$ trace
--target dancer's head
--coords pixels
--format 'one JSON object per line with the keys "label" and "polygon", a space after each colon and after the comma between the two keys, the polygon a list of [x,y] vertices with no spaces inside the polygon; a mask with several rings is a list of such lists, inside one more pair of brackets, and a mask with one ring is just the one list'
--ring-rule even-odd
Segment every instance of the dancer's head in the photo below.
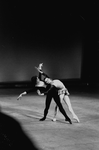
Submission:
{"label": "dancer's head", "polygon": [[31,81],[35,87],[44,87],[45,85],[46,84],[42,81],[39,81],[41,80],[37,77],[39,76],[33,76],[31,79]]}
{"label": "dancer's head", "polygon": [[37,83],[38,77],[37,76],[33,76],[31,79],[31,81],[35,86]]}

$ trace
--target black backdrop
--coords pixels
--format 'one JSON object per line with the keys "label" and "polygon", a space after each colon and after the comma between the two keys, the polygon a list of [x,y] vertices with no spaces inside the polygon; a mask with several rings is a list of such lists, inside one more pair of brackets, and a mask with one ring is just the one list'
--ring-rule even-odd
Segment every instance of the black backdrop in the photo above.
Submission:
{"label": "black backdrop", "polygon": [[97,47],[98,41],[98,25],[98,5],[95,1],[93,2],[79,2],[79,3],[72,1],[67,2],[63,3],[62,2],[52,3],[51,2],[43,3],[25,2],[17,1],[9,2],[1,1],[0,7],[0,33],[1,31],[0,38],[0,82],[25,81],[29,81],[32,75],[38,74],[34,67],[38,65],[40,62],[44,62],[44,71],[49,74],[52,78],[69,79],[80,79],[84,82],[88,83],[98,83],[98,76],[99,72],[98,65],[98,45]]}

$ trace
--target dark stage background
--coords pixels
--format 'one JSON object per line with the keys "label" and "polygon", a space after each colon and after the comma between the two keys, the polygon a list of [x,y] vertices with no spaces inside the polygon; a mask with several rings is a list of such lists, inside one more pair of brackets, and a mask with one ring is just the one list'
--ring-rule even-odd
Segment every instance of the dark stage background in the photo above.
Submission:
{"label": "dark stage background", "polygon": [[99,65],[98,58],[99,55],[98,50],[98,32],[97,28],[98,22],[98,9],[98,5],[95,1],[91,2],[80,2],[78,3],[73,1],[62,3],[63,2],[51,3],[52,2],[42,3],[40,2],[36,3],[27,1],[23,3],[20,1],[15,1],[11,2],[7,1],[1,1],[0,4],[0,83],[15,82],[20,82],[29,81],[32,76],[38,74],[34,67],[38,65],[39,63],[44,62],[44,71],[54,79],[55,78],[70,80],[79,80],[83,83],[90,84],[99,84],[98,74],[99,75],[98,63]]}

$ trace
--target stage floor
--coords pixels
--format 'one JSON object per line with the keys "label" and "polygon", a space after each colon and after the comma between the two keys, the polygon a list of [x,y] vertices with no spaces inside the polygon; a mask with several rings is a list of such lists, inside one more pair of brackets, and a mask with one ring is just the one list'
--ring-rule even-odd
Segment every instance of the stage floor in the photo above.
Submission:
{"label": "stage floor", "polygon": [[78,92],[71,93],[70,97],[73,108],[80,120],[80,123],[78,123],[74,120],[73,119],[71,115],[68,111],[66,106],[64,102],[63,101],[63,105],[69,116],[70,116],[73,123],[72,125],[64,121],[64,118],[60,112],[58,112],[57,119],[56,123],[52,121],[54,110],[55,103],[52,101],[48,115],[46,120],[42,122],[38,120],[43,116],[44,105],[45,101],[45,96],[39,96],[35,93],[24,96],[22,98],[20,101],[17,101],[17,97],[20,93],[24,91],[24,89],[3,89],[1,90],[0,91],[0,102],[1,112],[8,115],[12,117],[19,122],[22,127],[22,128],[27,135],[31,140],[34,144],[35,143],[40,150],[99,150],[99,96],[94,94],[85,93],[81,92],[77,93]]}

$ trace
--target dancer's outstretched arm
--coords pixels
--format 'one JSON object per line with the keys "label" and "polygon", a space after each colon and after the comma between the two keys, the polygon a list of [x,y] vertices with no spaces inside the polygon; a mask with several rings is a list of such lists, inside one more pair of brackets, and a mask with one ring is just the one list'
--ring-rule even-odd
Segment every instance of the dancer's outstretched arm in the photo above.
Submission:
{"label": "dancer's outstretched arm", "polygon": [[17,100],[19,100],[23,97],[22,96],[27,94],[26,90],[25,92],[21,93],[17,98]]}

